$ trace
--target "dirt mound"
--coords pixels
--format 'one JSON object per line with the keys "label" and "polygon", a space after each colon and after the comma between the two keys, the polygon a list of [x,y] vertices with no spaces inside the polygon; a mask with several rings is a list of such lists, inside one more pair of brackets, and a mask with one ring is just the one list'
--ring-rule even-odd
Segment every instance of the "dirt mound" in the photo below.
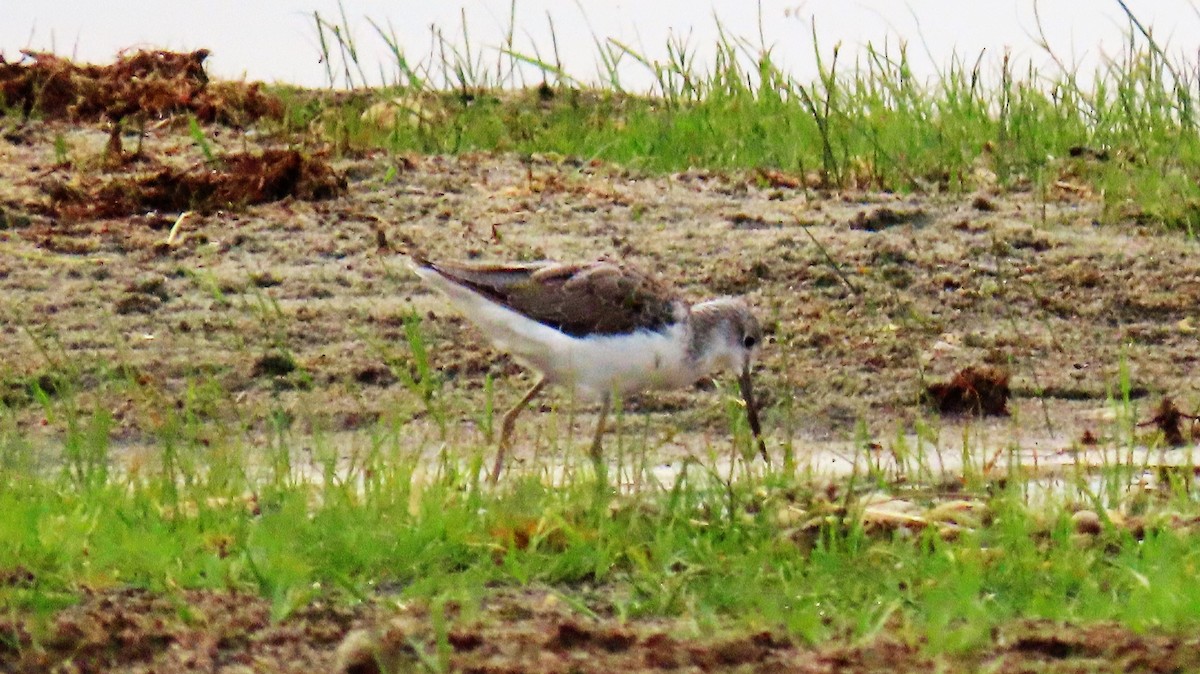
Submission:
{"label": "dirt mound", "polygon": [[306,156],[295,150],[269,149],[259,154],[241,153],[225,155],[211,165],[206,163],[182,169],[161,166],[149,171],[109,178],[80,178],[69,182],[57,180],[46,183],[42,188],[50,197],[49,214],[75,220],[119,217],[152,211],[175,212],[190,210],[206,212],[280,200],[289,196],[306,200],[320,200],[334,197],[345,192],[347,182],[322,159]]}
{"label": "dirt mound", "polygon": [[258,83],[210,82],[202,65],[210,52],[202,49],[189,53],[143,50],[121,55],[110,65],[77,64],[49,53],[24,51],[22,60],[10,63],[0,57],[0,100],[6,106],[20,109],[26,117],[36,113],[46,119],[80,121],[120,120],[137,112],[156,119],[182,113],[191,113],[203,122],[242,125],[264,117],[276,118],[282,114],[282,104],[278,99],[263,92]]}

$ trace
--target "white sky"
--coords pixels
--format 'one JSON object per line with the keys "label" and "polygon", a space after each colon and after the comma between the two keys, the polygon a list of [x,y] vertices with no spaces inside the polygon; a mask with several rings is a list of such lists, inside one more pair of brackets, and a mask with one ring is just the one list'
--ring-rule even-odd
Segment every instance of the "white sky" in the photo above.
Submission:
{"label": "white sky", "polygon": [[[447,38],[461,45],[461,25],[464,14],[473,48],[482,48],[493,68],[515,6],[515,51],[532,54],[534,44],[547,56],[552,49],[547,14],[553,18],[559,51],[567,72],[584,80],[595,79],[597,50],[591,35],[616,38],[653,59],[665,59],[668,36],[687,36],[701,58],[710,55],[718,17],[728,33],[758,42],[760,6],[765,43],[774,46],[776,58],[801,80],[811,79],[815,70],[810,26],[815,19],[823,57],[828,58],[834,44],[842,42],[844,63],[863,45],[906,42],[917,74],[929,77],[956,53],[972,62],[982,49],[996,58],[1007,48],[1021,61],[1048,68],[1050,61],[1036,46],[1034,0],[800,0],[782,1],[714,0],[711,5],[687,0],[560,0],[474,1],[342,0],[372,84],[379,84],[379,68],[392,62],[366,19],[392,26],[411,61],[430,57],[430,25],[440,26]],[[320,86],[326,82],[324,66],[320,64],[312,12],[338,21],[338,0],[123,0],[115,3],[78,0],[0,0],[0,49],[11,61],[21,48],[44,49],[90,61],[106,62],[121,47],[153,46],[184,50],[206,47],[213,51],[208,66],[215,75]],[[1037,5],[1048,40],[1062,58],[1081,64],[1087,74],[1108,54],[1119,54],[1127,24],[1116,0],[1041,0]],[[1191,0],[1126,0],[1139,19],[1153,27],[1156,39],[1194,60],[1200,45],[1200,13]],[[636,88],[647,81],[644,69],[627,59],[622,69],[625,85]],[[695,6],[713,7],[697,13]]]}

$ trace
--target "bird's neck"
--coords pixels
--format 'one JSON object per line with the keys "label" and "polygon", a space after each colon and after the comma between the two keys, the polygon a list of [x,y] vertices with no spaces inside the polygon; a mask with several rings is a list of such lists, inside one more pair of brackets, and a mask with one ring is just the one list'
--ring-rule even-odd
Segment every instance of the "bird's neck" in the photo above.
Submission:
{"label": "bird's neck", "polygon": [[702,377],[730,366],[733,360],[734,355],[723,334],[727,327],[728,319],[719,299],[697,304],[692,307],[690,317],[690,329],[688,349],[688,358],[697,377]]}

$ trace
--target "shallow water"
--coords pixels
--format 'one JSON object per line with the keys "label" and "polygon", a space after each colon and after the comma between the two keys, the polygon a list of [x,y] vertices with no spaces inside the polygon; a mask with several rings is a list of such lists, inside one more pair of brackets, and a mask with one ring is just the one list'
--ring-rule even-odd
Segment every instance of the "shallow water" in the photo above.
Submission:
{"label": "shallow water", "polygon": [[[1028,501],[1037,502],[1058,496],[1120,498],[1160,488],[1170,472],[1194,482],[1200,470],[1200,453],[1195,445],[1177,448],[1102,445],[1082,446],[1066,434],[1003,434],[999,423],[946,426],[933,438],[907,433],[864,446],[863,442],[793,438],[791,472],[818,485],[854,478],[863,488],[875,485],[953,493],[962,486],[1020,482]],[[476,461],[483,479],[492,465],[495,450],[471,424],[452,429],[446,441],[432,424],[414,423],[394,431],[350,431],[317,436],[289,435],[281,439],[257,438],[243,444],[184,450],[181,465],[194,464],[202,472],[224,461],[247,465],[259,480],[282,479],[319,486],[330,480],[362,486],[364,461],[400,466],[416,466],[411,479],[430,483],[448,471],[467,473]],[[769,446],[776,463],[768,468],[755,453],[737,454],[728,438],[688,432],[659,445],[635,436],[610,437],[606,447],[608,479],[624,493],[669,488],[684,477],[694,485],[711,481],[758,479],[781,470],[783,449],[777,437]],[[533,476],[550,485],[564,485],[593,470],[583,434],[570,438],[541,437],[510,455],[504,480]],[[108,457],[119,473],[157,471],[162,462],[162,447],[144,444],[119,444],[112,447]],[[61,466],[61,458],[42,467]],[[48,445],[43,457],[56,453]]]}

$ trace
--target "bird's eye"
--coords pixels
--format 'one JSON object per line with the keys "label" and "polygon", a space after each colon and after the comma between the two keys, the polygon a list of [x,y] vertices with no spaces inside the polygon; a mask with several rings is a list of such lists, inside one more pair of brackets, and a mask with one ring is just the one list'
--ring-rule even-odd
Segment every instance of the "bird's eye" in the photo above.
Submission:
{"label": "bird's eye", "polygon": [[751,349],[757,344],[757,340],[753,335],[748,335],[743,338],[743,344],[746,349]]}

